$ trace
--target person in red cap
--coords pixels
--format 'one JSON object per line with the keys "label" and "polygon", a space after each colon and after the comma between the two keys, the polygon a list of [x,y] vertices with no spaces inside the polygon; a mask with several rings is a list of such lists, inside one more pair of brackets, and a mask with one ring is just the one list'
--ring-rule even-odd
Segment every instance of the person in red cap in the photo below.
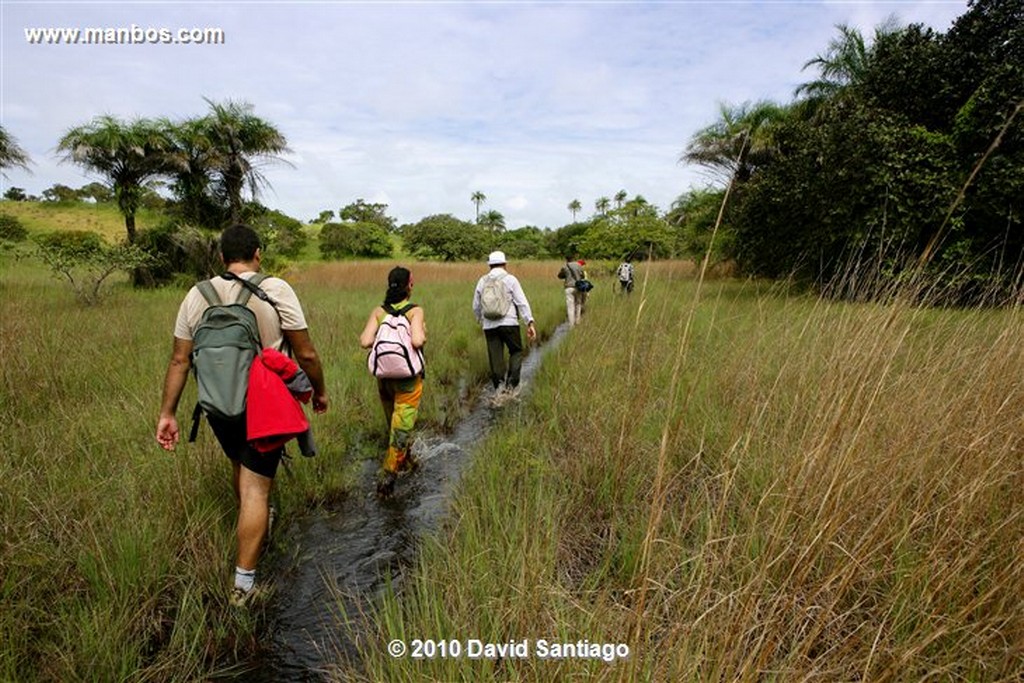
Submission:
{"label": "person in red cap", "polygon": [[[484,333],[487,345],[491,381],[498,401],[515,395],[519,386],[523,352],[520,319],[527,323],[527,337],[529,341],[535,340],[537,335],[536,328],[530,305],[518,279],[506,270],[506,257],[502,251],[494,251],[488,257],[489,272],[480,278],[475,288],[472,305],[473,312]],[[507,348],[509,355],[507,366],[504,355]]]}

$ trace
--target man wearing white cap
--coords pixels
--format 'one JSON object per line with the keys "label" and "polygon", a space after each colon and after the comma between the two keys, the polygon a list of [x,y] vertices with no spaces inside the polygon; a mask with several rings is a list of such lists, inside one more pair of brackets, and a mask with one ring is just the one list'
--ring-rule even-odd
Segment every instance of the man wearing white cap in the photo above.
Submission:
{"label": "man wearing white cap", "polygon": [[[507,272],[505,254],[501,251],[494,251],[488,257],[489,272],[480,278],[476,286],[473,299],[473,312],[485,332],[492,383],[496,390],[504,384],[504,393],[514,393],[519,384],[523,353],[523,346],[519,323],[520,318],[527,323],[527,339],[533,341],[536,337],[536,329],[530,306],[521,285],[516,277]],[[507,369],[504,354],[505,347],[509,353]]]}

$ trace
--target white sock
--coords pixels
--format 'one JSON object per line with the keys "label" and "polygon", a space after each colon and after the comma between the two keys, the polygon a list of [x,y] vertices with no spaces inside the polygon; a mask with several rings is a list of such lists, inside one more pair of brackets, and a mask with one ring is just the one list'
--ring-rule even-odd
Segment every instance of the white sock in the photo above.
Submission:
{"label": "white sock", "polygon": [[235,587],[241,589],[246,592],[249,592],[254,587],[256,573],[255,569],[251,570],[247,570],[236,566],[235,575]]}

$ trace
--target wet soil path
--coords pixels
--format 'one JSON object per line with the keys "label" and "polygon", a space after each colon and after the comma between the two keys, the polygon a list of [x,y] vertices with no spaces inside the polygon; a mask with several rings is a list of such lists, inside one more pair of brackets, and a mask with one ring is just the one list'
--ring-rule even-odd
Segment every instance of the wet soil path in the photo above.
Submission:
{"label": "wet soil path", "polygon": [[[359,481],[350,496],[331,509],[314,512],[288,527],[275,541],[276,549],[266,574],[274,577],[275,588],[267,603],[261,638],[264,648],[243,665],[246,681],[323,681],[341,658],[358,664],[360,657],[352,632],[344,626],[338,595],[348,615],[369,607],[389,580],[393,586],[401,583],[403,571],[412,564],[420,537],[439,528],[446,514],[455,487],[475,448],[500,417],[504,409],[492,407],[488,390],[449,436],[418,435],[415,449],[420,465],[417,471],[399,479],[394,497],[380,502],[375,495],[376,461],[364,461]],[[544,354],[560,342],[567,329],[563,323],[545,344],[533,348],[523,361],[521,391],[527,393]]]}

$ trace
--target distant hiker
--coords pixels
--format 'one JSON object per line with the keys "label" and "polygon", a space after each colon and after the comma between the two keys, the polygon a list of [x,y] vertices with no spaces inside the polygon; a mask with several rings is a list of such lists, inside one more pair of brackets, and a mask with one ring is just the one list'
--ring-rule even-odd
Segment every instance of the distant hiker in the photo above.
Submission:
{"label": "distant hiker", "polygon": [[582,298],[580,309],[580,316],[585,315],[590,292],[594,288],[586,272],[586,261],[578,258],[577,263],[581,268],[583,279],[577,282],[577,289],[581,292]]}
{"label": "distant hiker", "polygon": [[[261,258],[260,240],[254,230],[245,225],[233,225],[222,232],[220,240],[221,257],[226,269],[224,275],[199,283],[188,292],[180,306],[174,328],[173,350],[164,381],[163,394],[155,438],[164,450],[173,451],[179,440],[179,429],[175,413],[191,367],[210,367],[204,347],[209,336],[211,313],[235,319],[230,328],[236,329],[247,320],[255,323],[258,340],[251,340],[257,351],[265,346],[280,351],[289,349],[312,385],[312,403],[315,413],[322,413],[329,407],[320,359],[310,337],[302,308],[294,291],[284,280],[259,274]],[[242,387],[210,387],[210,376],[197,377],[200,387],[200,402],[216,437],[233,466],[233,484],[238,506],[236,571],[229,602],[236,606],[244,605],[253,592],[257,562],[270,521],[269,495],[284,447],[261,453],[250,444],[247,436],[244,403],[249,367],[234,370],[246,377]],[[229,419],[217,415],[214,406],[233,394],[242,404],[241,414]],[[210,348],[212,354],[231,354],[240,359],[237,348]],[[219,298],[221,305],[210,303],[208,296]]]}
{"label": "distant hiker", "polygon": [[389,430],[389,442],[378,479],[377,494],[383,498],[392,495],[398,474],[413,469],[415,465],[410,449],[413,431],[422,394],[424,371],[422,349],[426,340],[426,327],[423,309],[409,301],[413,286],[412,276],[408,268],[396,267],[390,271],[383,304],[374,308],[360,336],[360,346],[370,350],[368,361],[370,372],[377,377],[378,391]]}
{"label": "distant hiker", "polygon": [[[519,385],[523,353],[523,347],[519,319],[527,322],[527,337],[530,342],[536,339],[537,333],[530,306],[520,283],[516,277],[507,272],[505,253],[495,250],[488,257],[489,272],[480,278],[475,288],[472,305],[473,313],[482,327],[486,338],[491,380],[496,393],[496,398],[507,398],[516,394]],[[507,369],[504,354],[506,347],[509,353]]]}
{"label": "distant hiker", "polygon": [[627,294],[631,293],[633,289],[634,279],[634,268],[630,261],[629,256],[617,267],[617,274],[620,286],[620,292]]}
{"label": "distant hiker", "polygon": [[580,282],[587,282],[582,267],[571,255],[566,255],[566,262],[559,271],[557,276],[564,283],[568,322],[571,327],[576,325],[582,316],[582,309],[584,292],[576,285]]}

